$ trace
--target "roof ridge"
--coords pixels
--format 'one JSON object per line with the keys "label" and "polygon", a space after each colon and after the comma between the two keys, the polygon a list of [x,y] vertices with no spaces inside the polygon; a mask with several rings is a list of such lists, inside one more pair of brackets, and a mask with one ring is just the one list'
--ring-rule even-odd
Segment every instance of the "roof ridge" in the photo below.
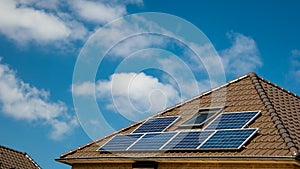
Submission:
{"label": "roof ridge", "polygon": [[[272,120],[278,130],[278,131],[280,135],[283,139],[287,146],[287,147],[293,156],[297,156],[298,154],[298,150],[289,133],[284,124],[281,120],[276,111],[273,105],[267,95],[260,82],[259,81],[259,77],[253,72],[248,73],[248,74],[258,94],[267,110],[270,114]],[[260,79],[265,81],[265,80],[260,78]]]}

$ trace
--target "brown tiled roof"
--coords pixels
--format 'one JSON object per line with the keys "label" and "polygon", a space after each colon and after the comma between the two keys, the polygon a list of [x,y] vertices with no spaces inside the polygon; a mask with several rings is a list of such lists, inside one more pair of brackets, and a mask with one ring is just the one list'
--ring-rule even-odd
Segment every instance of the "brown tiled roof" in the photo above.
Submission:
{"label": "brown tiled roof", "polygon": [[63,154],[56,160],[66,163],[72,163],[71,160],[95,160],[102,161],[120,160],[139,159],[143,158],[152,159],[179,160],[183,158],[189,158],[189,160],[210,159],[226,159],[235,160],[239,158],[260,159],[294,159],[299,160],[300,138],[300,98],[297,96],[259,77],[254,73],[250,73],[241,77],[186,101],[160,112],[152,117],[171,116],[180,116],[181,118],[166,131],[174,131],[184,122],[196,113],[199,108],[216,107],[224,107],[223,112],[228,112],[247,111],[260,110],[261,114],[253,123],[249,124],[248,128],[259,128],[258,132],[254,138],[249,142],[240,150],[215,150],[205,151],[201,150],[193,151],[189,151],[143,152],[126,151],[117,153],[101,152],[97,151],[101,145],[105,144],[113,135],[130,133],[142,123],[143,121],[134,124],[128,127],[122,129],[110,135],[82,146]]}
{"label": "brown tiled roof", "polygon": [[24,152],[20,152],[3,146],[0,146],[0,168],[3,169],[40,169],[39,165],[35,162],[33,160],[29,155]]}

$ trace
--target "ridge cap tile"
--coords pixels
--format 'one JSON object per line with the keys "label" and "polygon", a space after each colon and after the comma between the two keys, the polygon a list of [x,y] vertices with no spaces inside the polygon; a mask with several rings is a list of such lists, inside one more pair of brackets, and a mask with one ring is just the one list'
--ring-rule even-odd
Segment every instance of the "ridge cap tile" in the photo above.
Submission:
{"label": "ridge cap tile", "polygon": [[[292,156],[297,156],[298,154],[298,150],[294,142],[284,124],[278,115],[274,107],[266,93],[261,84],[259,81],[259,77],[254,73],[249,73],[249,75],[251,79],[254,86],[263,102],[267,110],[270,114],[272,120],[278,130],[281,137],[282,137],[286,144]],[[262,91],[258,91],[258,89],[263,89]],[[266,80],[261,79],[261,80],[266,81]],[[280,89],[283,90],[285,89]]]}

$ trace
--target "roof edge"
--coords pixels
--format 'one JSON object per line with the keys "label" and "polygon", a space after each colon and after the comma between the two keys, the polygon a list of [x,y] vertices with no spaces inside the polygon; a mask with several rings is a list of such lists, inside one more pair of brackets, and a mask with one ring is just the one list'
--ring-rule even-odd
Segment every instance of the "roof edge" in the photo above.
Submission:
{"label": "roof edge", "polygon": [[[200,160],[219,161],[230,160],[230,162],[243,162],[247,163],[253,161],[257,162],[256,159],[267,161],[278,162],[283,161],[281,162],[287,161],[291,161],[296,162],[300,167],[300,164],[299,159],[293,156],[271,156],[267,157],[261,156],[200,156],[202,157],[196,156],[186,156],[166,157],[157,156],[155,157],[126,157],[122,158],[118,157],[109,157],[105,158],[101,157],[78,158],[55,159],[55,160],[63,163],[69,165],[80,162],[80,163],[84,162],[89,163],[97,162],[98,163],[105,163],[108,161],[111,163],[123,161],[130,162],[140,161],[141,159],[145,160],[145,158],[148,160],[154,160],[163,159],[164,161],[172,159],[177,160],[182,159],[186,159],[188,158],[195,162]],[[111,161],[112,159],[117,160],[115,161]],[[99,161],[100,158],[103,161]]]}
{"label": "roof edge", "polygon": [[298,98],[299,100],[300,98],[300,96],[293,92],[286,89],[282,87],[277,85],[278,84],[272,83],[272,82],[261,77],[258,77],[258,78],[271,85],[279,89],[280,90],[281,90],[289,94]]}
{"label": "roof edge", "polygon": [[288,131],[285,127],[283,122],[282,122],[275,109],[273,105],[268,97],[259,80],[261,80],[265,81],[265,80],[258,77],[254,72],[251,72],[247,75],[249,75],[252,82],[265,107],[270,114],[272,120],[278,130],[278,131],[280,135],[286,143],[287,147],[291,153],[294,157],[298,156],[298,150],[290,135]]}
{"label": "roof edge", "polygon": [[26,153],[25,152],[25,157],[31,161],[33,164],[34,162],[34,165],[40,169],[42,168],[37,164],[39,163],[37,163]]}
{"label": "roof edge", "polygon": [[0,147],[1,147],[8,150],[18,153],[25,156],[25,157],[37,167],[40,169],[42,168],[30,157],[30,155],[25,152],[22,152],[8,147],[0,145]]}

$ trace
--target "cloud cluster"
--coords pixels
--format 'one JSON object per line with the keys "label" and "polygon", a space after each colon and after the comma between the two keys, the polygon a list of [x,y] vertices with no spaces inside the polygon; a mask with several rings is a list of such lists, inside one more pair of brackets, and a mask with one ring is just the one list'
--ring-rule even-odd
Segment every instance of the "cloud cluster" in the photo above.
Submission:
{"label": "cloud cluster", "polygon": [[50,125],[52,128],[50,135],[51,138],[57,140],[63,138],[63,136],[70,132],[77,124],[77,118],[68,114],[68,107],[61,101],[55,102],[51,102],[49,99],[49,92],[44,90],[40,90],[26,83],[17,77],[15,72],[6,64],[0,63],[0,95],[1,111],[8,116],[12,117],[19,120],[26,120],[30,122],[35,121],[41,122],[46,125]]}
{"label": "cloud cluster", "polygon": [[255,71],[257,68],[261,67],[263,63],[262,62],[256,43],[253,38],[244,35],[240,33],[234,33],[232,32],[227,34],[232,43],[232,47],[220,51],[221,59],[222,57],[223,64],[227,73],[237,75],[242,75],[247,73],[251,71]]}
{"label": "cloud cluster", "polygon": [[67,38],[70,35],[71,31],[63,21],[56,16],[45,12],[41,10],[36,10],[32,8],[25,7],[19,8],[17,6],[17,2],[10,0],[2,0],[0,3],[0,32],[10,38],[19,42],[31,40],[39,41],[43,42],[46,41],[50,41]]}
{"label": "cloud cluster", "polygon": [[157,78],[147,75],[144,73],[115,73],[107,80],[98,80],[95,84],[91,82],[87,82],[80,84],[73,84],[72,89],[74,95],[81,96],[89,96],[95,93],[95,94],[99,100],[103,99],[109,101],[106,108],[110,110],[118,110],[119,113],[131,120],[137,120],[142,117],[146,117],[169,106],[176,103],[180,100],[179,95],[176,89],[174,89],[172,85],[160,82]]}
{"label": "cloud cluster", "polygon": [[126,12],[126,6],[117,4],[113,6],[109,4],[105,4],[100,2],[87,1],[83,0],[74,0],[71,4],[72,7],[76,13],[82,20],[95,23],[102,24],[122,16],[127,13]]}
{"label": "cloud cluster", "polygon": [[[126,1],[103,1],[81,0],[76,0],[67,2],[60,0],[46,0],[42,1],[36,0],[0,0],[0,33],[4,35],[8,38],[17,42],[20,44],[25,44],[32,41],[41,44],[43,44],[55,41],[64,42],[69,42],[75,40],[85,40],[88,36],[90,31],[97,27],[97,25],[102,25],[127,13],[126,6],[129,3],[138,4],[142,4],[142,1],[138,0]],[[90,23],[96,24],[93,27]]]}
{"label": "cloud cluster", "polygon": [[[97,1],[89,0],[75,0],[66,2],[61,0],[0,0],[0,33],[13,40],[21,44],[25,44],[32,41],[41,44],[54,42],[67,42],[75,40],[85,40],[93,29],[123,15],[127,14],[126,4],[143,4],[142,0],[128,0],[124,1],[112,0]],[[205,79],[199,79],[195,82],[188,76],[182,74],[186,69],[179,67],[186,66],[179,61],[175,62],[172,58],[161,58],[157,60],[163,70],[167,71],[170,75],[179,75],[175,82],[172,78],[166,76],[165,81],[161,81],[157,78],[143,73],[116,73],[112,75],[106,80],[98,80],[96,83],[92,82],[85,82],[81,84],[72,84],[72,90],[74,95],[83,96],[96,94],[97,98],[102,98],[108,101],[106,108],[110,110],[116,110],[133,121],[142,116],[147,116],[192,96],[198,94],[197,86],[201,92],[208,89],[216,83]],[[51,135],[52,139],[59,139],[77,125],[75,118],[69,115],[66,105],[61,102],[51,102],[49,99],[49,92],[37,89],[17,78],[15,72],[4,64],[0,64],[0,100],[2,104],[1,108],[4,113],[17,119],[22,119],[30,121],[42,121],[46,124],[51,125],[53,129]],[[262,62],[260,58],[258,49],[255,42],[252,38],[239,33],[229,33],[228,36],[232,42],[232,47],[220,51],[222,61],[227,73],[234,74],[243,74],[256,69],[262,66]],[[137,32],[148,32],[155,29],[166,33],[166,31],[158,25],[145,21],[144,27],[140,27],[129,22],[124,22],[108,29],[102,28],[105,33],[100,37],[102,45],[111,44]],[[168,41],[161,37],[147,36],[137,36],[132,39],[121,42],[110,52],[116,56],[124,58],[137,50],[147,48],[154,44],[158,46],[164,46]],[[198,46],[195,44],[185,44],[191,47],[202,56],[204,63],[200,63],[201,61],[189,60],[187,67],[196,70],[204,70],[212,67],[218,62],[209,55],[210,46]],[[182,91],[177,91],[176,85],[179,85]],[[167,35],[173,35],[169,31]],[[200,65],[206,63],[201,68]]]}

